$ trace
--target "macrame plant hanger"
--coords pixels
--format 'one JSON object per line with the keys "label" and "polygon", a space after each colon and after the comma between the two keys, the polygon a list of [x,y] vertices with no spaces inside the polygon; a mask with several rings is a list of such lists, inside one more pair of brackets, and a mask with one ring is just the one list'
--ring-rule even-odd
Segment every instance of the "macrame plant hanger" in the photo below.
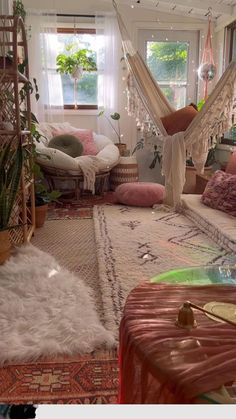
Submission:
{"label": "macrame plant hanger", "polygon": [[212,14],[211,8],[209,7],[207,15],[208,15],[208,26],[207,35],[205,43],[201,61],[201,64],[198,70],[198,75],[200,79],[204,81],[204,99],[206,102],[206,100],[208,96],[208,83],[215,77],[216,71],[216,67],[214,61],[213,55],[212,40],[212,32],[211,28]]}
{"label": "macrame plant hanger", "polygon": [[[74,108],[77,109],[78,109],[78,82],[81,77],[83,72],[83,68],[80,66],[76,66],[71,75],[71,76],[74,81]],[[76,40],[76,33],[77,35],[76,26],[75,16],[74,18],[74,37]]]}

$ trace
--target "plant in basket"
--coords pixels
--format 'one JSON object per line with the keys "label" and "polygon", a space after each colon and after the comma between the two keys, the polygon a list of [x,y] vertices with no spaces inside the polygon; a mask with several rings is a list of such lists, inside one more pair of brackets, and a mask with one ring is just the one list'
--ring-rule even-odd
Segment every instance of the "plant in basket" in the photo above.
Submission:
{"label": "plant in basket", "polygon": [[99,112],[98,116],[104,116],[115,133],[118,139],[118,143],[115,143],[120,152],[121,157],[122,156],[126,150],[126,146],[127,147],[125,143],[122,143],[123,134],[121,134],[120,127],[120,114],[116,112],[115,112],[109,116],[113,121],[117,121],[116,127],[110,120],[109,117],[105,114],[105,110],[104,109]]}
{"label": "plant in basket", "polygon": [[57,190],[49,191],[42,171],[39,165],[35,163],[34,165],[35,183],[35,209],[36,227],[43,227],[46,217],[48,208],[48,204],[52,202],[57,200],[62,194]]}

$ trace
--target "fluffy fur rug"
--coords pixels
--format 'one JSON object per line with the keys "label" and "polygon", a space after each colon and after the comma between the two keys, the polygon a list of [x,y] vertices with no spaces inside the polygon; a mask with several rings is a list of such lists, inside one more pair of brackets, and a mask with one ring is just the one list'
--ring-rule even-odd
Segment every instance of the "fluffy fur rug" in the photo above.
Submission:
{"label": "fluffy fur rug", "polygon": [[114,343],[113,335],[105,329],[100,322],[94,307],[94,302],[89,289],[79,278],[65,269],[61,268],[52,256],[31,245],[26,245],[18,249],[15,255],[10,258],[0,269],[0,363],[19,361],[34,360],[41,356],[65,354],[87,353],[104,344],[108,347],[112,347]]}

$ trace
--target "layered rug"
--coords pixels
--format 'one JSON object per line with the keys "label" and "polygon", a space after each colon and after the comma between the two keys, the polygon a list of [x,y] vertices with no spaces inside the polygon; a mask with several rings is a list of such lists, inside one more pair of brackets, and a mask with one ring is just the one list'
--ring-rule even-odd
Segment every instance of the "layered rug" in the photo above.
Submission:
{"label": "layered rug", "polygon": [[[118,366],[116,350],[105,350],[101,349],[89,354],[59,357],[55,356],[45,357],[33,362],[13,362],[0,368],[0,403],[66,403],[83,404],[116,403],[117,399],[118,379]],[[33,245],[52,256],[59,262],[61,267],[71,271],[90,287],[90,292],[96,307],[97,314],[103,320],[103,310],[99,285],[93,219],[85,218],[76,215],[63,219],[63,211],[60,220],[47,221],[44,226],[36,231],[32,241]]]}
{"label": "layered rug", "polygon": [[0,269],[0,314],[0,328],[1,332],[0,347],[0,364],[2,365],[7,362],[35,360],[42,356],[71,355],[82,353],[90,353],[102,345],[109,348],[114,347],[114,339],[111,333],[104,328],[97,314],[95,303],[91,294],[90,289],[78,276],[61,267],[55,259],[50,255],[29,244],[18,248],[15,253]]}
{"label": "layered rug", "polygon": [[236,256],[222,249],[203,233],[199,228],[183,215],[172,211],[166,211],[159,209],[141,208],[115,205],[94,206],[94,218],[100,286],[104,309],[106,327],[116,333],[119,326],[125,301],[130,291],[142,281],[146,281],[162,272],[181,267],[220,264],[218,265],[236,263]]}
{"label": "layered rug", "polygon": [[114,192],[109,191],[101,195],[93,195],[90,193],[85,193],[81,196],[79,201],[74,203],[58,202],[50,204],[47,218],[48,220],[71,219],[79,219],[92,218],[93,214],[92,207],[95,205],[108,204],[106,203],[112,204],[114,201]]}

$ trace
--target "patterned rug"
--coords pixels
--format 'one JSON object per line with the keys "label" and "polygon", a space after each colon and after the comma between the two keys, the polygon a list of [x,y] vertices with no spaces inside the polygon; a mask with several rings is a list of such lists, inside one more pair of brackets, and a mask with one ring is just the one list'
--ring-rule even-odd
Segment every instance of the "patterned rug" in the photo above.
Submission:
{"label": "patterned rug", "polygon": [[93,195],[89,193],[83,194],[80,198],[79,202],[73,203],[58,202],[50,204],[48,212],[47,219],[50,220],[67,219],[92,218],[92,209],[94,205],[100,205],[108,203],[111,204],[114,202],[114,192],[110,191],[104,193],[104,195]]}
{"label": "patterned rug", "polygon": [[[118,384],[118,365],[116,352],[106,351],[81,356],[43,360],[34,363],[21,363],[8,365],[0,369],[0,403],[20,404],[25,403],[44,403],[51,404],[62,403],[83,404],[116,403]],[[37,229],[31,243],[54,256],[60,263],[64,267],[79,275],[93,290],[98,312],[103,321],[103,306],[99,287],[94,230],[91,203],[89,208],[78,208],[64,204],[59,214],[52,212],[51,221],[47,221],[42,228]],[[90,211],[90,217],[84,216]]]}
{"label": "patterned rug", "polygon": [[117,356],[115,351],[105,351],[87,355],[72,357],[61,357],[56,359],[42,360],[35,363],[16,364],[12,364],[0,369],[0,403],[17,404],[31,403],[36,404],[112,404],[117,403],[118,369]]}
{"label": "patterned rug", "polygon": [[205,235],[201,230],[182,214],[147,208],[130,207],[117,205],[94,206],[94,214],[95,232],[97,248],[100,286],[105,316],[105,326],[116,332],[120,322],[125,301],[129,292],[142,281],[148,280],[159,273],[172,269],[190,266],[197,266],[211,264],[230,264],[236,261],[236,256],[226,252]]}

